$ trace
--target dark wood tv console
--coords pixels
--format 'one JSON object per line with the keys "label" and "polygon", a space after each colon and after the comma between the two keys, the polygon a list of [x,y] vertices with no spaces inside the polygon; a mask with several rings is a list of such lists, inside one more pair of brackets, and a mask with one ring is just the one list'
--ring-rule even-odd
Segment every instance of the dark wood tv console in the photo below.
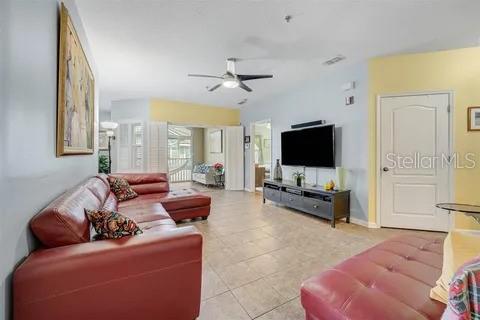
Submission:
{"label": "dark wood tv console", "polygon": [[264,180],[263,189],[263,204],[267,199],[301,211],[309,213],[319,217],[327,219],[331,221],[331,226],[335,229],[335,219],[346,218],[346,222],[350,223],[350,190],[332,191],[328,191],[320,187],[304,184],[300,188],[295,182],[287,180]]}

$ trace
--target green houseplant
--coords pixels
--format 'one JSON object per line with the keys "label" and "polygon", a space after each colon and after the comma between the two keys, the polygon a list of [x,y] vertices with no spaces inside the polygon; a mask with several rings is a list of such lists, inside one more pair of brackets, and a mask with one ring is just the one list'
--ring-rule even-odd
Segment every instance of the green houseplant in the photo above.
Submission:
{"label": "green houseplant", "polygon": [[306,179],[305,178],[305,174],[303,172],[297,171],[295,172],[294,172],[292,176],[293,176],[293,180],[296,181],[297,186],[302,186],[302,180]]}
{"label": "green houseplant", "polygon": [[107,174],[109,173],[108,170],[109,165],[108,160],[108,156],[104,155],[99,155],[99,167],[98,171],[99,173],[103,173]]}

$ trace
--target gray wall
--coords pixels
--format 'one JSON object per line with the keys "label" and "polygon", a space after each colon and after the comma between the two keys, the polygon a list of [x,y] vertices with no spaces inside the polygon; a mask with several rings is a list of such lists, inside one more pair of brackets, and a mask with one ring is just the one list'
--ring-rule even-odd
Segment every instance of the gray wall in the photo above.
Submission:
{"label": "gray wall", "polygon": [[[0,138],[1,189],[0,198],[1,221],[0,226],[0,320],[11,319],[11,279],[12,271],[35,246],[35,241],[29,231],[28,224],[30,218],[66,189],[71,187],[97,172],[97,155],[75,156],[56,158],[55,153],[57,86],[57,60],[59,3],[55,0],[2,0],[0,9],[2,25],[0,33],[1,53],[1,97]],[[67,0],[66,3],[94,71],[95,68],[77,11],[73,1]]]}
{"label": "gray wall", "polygon": [[100,110],[99,113],[99,122],[106,121],[110,121],[111,119],[111,111],[109,110]]}
{"label": "gray wall", "polygon": [[114,121],[130,120],[141,121],[150,121],[150,100],[145,98],[146,99],[129,99],[114,101],[111,102],[111,120]]}
{"label": "gray wall", "polygon": [[[352,189],[352,197],[351,214],[355,218],[367,221],[368,186],[367,175],[368,148],[367,135],[368,112],[367,107],[367,94],[368,68],[366,63],[357,65],[341,66],[318,79],[304,83],[294,90],[290,90],[285,93],[268,99],[256,104],[246,106],[241,109],[241,122],[246,128],[246,135],[250,135],[250,124],[255,121],[270,119],[272,124],[272,162],[274,167],[276,159],[281,158],[281,147],[280,136],[282,131],[289,130],[291,125],[321,119],[337,126],[337,165],[345,167],[348,171],[346,181],[348,187]],[[324,169],[306,168],[307,182],[322,184],[330,179],[335,179],[335,169]],[[353,92],[355,96],[356,104],[349,106],[344,105],[345,92],[341,89],[342,84],[356,80],[357,87]],[[250,185],[250,150],[245,151],[245,184],[248,189]],[[283,166],[283,178],[291,179],[292,171],[304,169]]]}

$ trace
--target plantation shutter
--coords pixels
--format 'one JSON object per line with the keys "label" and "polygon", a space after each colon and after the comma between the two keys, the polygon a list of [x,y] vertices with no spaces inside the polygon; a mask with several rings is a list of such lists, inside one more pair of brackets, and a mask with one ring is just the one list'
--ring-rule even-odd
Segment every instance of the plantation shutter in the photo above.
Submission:
{"label": "plantation shutter", "polygon": [[168,124],[165,122],[148,122],[148,140],[147,147],[148,151],[147,172],[158,172],[167,173],[168,171],[167,153],[168,131]]}
{"label": "plantation shutter", "polygon": [[120,124],[117,130],[118,140],[118,154],[116,167],[115,172],[127,172],[130,168],[130,148],[129,137],[130,125],[125,123]]}
{"label": "plantation shutter", "polygon": [[113,154],[117,156],[112,158],[112,172],[121,172],[125,173],[134,172],[145,172],[145,143],[146,141],[144,133],[144,123],[137,121],[134,122],[124,122],[119,124],[116,133],[116,139],[114,143],[116,150]]}

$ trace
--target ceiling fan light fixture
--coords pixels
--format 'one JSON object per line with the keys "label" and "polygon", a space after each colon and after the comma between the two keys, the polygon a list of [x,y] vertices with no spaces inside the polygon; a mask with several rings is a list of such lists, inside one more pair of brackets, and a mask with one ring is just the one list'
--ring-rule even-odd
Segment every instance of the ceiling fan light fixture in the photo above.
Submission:
{"label": "ceiling fan light fixture", "polygon": [[237,79],[233,78],[223,79],[222,85],[227,88],[237,88],[239,85],[239,81]]}

